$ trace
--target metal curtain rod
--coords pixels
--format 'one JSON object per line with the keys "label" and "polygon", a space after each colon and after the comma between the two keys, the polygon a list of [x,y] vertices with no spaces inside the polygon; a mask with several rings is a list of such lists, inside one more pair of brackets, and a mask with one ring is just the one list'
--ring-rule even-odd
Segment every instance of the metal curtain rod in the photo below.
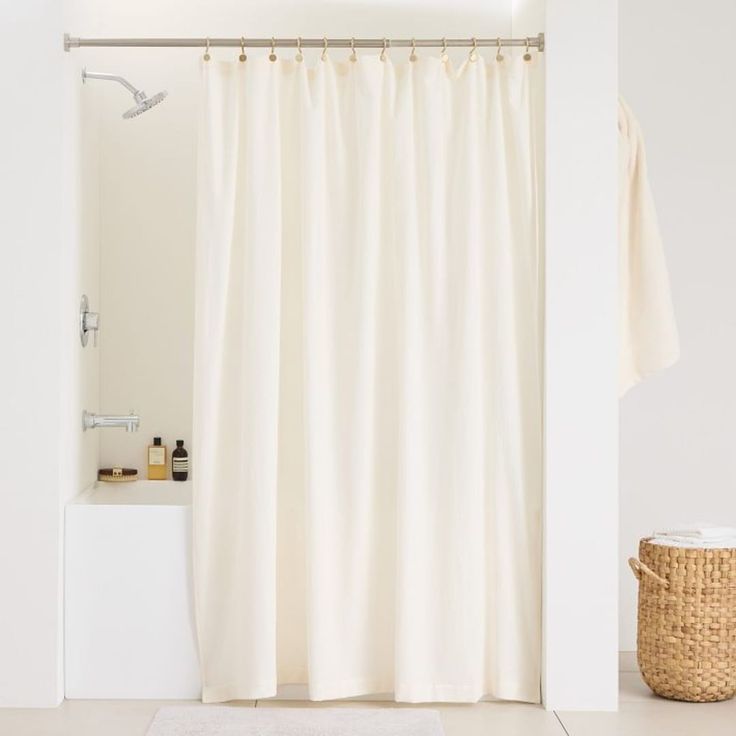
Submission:
{"label": "metal curtain rod", "polygon": [[540,33],[534,36],[524,38],[428,39],[306,38],[184,38],[81,38],[64,34],[64,50],[68,52],[73,48],[90,47],[182,48],[201,47],[219,47],[238,48],[242,46],[253,48],[298,48],[372,48],[381,49],[387,47],[472,47],[529,47],[544,51],[545,43],[544,34]]}

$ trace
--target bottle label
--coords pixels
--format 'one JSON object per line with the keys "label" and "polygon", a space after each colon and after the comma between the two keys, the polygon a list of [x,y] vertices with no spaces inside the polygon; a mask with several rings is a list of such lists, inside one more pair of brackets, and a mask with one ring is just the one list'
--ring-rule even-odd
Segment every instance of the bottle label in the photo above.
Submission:
{"label": "bottle label", "polygon": [[149,465],[165,465],[165,449],[162,445],[161,447],[155,446],[157,447],[149,447]]}
{"label": "bottle label", "polygon": [[173,458],[173,462],[172,467],[173,472],[188,472],[188,458]]}

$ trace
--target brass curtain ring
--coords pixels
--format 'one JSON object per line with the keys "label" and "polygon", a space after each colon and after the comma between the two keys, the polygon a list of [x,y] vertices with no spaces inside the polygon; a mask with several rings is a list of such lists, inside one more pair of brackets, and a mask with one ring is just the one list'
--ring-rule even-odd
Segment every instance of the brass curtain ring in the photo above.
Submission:
{"label": "brass curtain ring", "polygon": [[523,60],[527,62],[531,61],[532,57],[530,53],[530,38],[526,36],[526,41],[525,52],[523,56]]}
{"label": "brass curtain ring", "polygon": [[210,61],[211,58],[210,53],[210,40],[208,36],[206,39],[206,43],[205,52],[203,57],[204,61]]}
{"label": "brass curtain ring", "polygon": [[271,47],[269,57],[270,62],[274,62],[277,60],[277,56],[275,52],[275,39],[273,36],[271,39]]}
{"label": "brass curtain ring", "polygon": [[443,41],[442,51],[441,49],[440,59],[442,63],[446,63],[449,59],[447,51],[447,40],[443,36],[442,43]]}
{"label": "brass curtain ring", "polygon": [[388,46],[388,42],[386,38],[383,38],[383,46],[380,55],[380,61],[385,62],[386,60],[386,54]]}
{"label": "brass curtain ring", "polygon": [[477,41],[475,37],[472,37],[472,48],[469,54],[469,62],[473,62],[477,61],[478,56],[477,51]]}
{"label": "brass curtain ring", "polygon": [[414,38],[412,38],[411,49],[409,60],[411,62],[416,62],[418,58],[417,54],[416,53],[416,42]]}
{"label": "brass curtain ring", "polygon": [[351,53],[349,59],[352,63],[357,61],[357,56],[355,46],[355,37],[351,38]]}
{"label": "brass curtain ring", "polygon": [[323,62],[327,60],[328,41],[326,37],[323,37],[323,49],[320,57]]}
{"label": "brass curtain ring", "polygon": [[302,62],[304,57],[303,57],[301,45],[302,40],[300,36],[297,39],[297,52],[295,56],[295,61],[298,62]]}
{"label": "brass curtain ring", "polygon": [[245,51],[245,38],[241,36],[240,43],[240,48],[241,52],[239,56],[239,61],[244,63],[247,59],[247,57]]}
{"label": "brass curtain ring", "polygon": [[496,40],[497,51],[496,58],[495,56],[497,62],[501,62],[505,59],[502,53],[502,46],[500,37]]}

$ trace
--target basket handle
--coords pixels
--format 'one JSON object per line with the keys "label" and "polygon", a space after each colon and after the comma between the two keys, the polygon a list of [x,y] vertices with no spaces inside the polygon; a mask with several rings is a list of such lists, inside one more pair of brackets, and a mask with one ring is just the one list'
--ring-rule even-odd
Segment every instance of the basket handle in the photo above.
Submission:
{"label": "basket handle", "polygon": [[628,563],[634,575],[639,582],[641,580],[642,574],[646,574],[660,584],[665,586],[665,588],[669,588],[669,583],[663,578],[658,575],[647,566],[636,558],[632,557],[628,559]]}

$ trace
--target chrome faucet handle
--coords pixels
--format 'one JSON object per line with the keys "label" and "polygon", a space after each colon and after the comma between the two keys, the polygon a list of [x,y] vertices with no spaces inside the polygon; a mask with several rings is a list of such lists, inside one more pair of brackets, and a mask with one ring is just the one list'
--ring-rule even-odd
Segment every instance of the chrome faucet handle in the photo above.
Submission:
{"label": "chrome faucet handle", "polygon": [[98,335],[100,318],[99,313],[93,312],[87,312],[84,321],[84,328],[86,332],[93,332],[93,346],[97,348],[97,337]]}
{"label": "chrome faucet handle", "polygon": [[93,332],[94,338],[93,346],[97,347],[97,336],[99,329],[99,313],[89,311],[89,301],[86,295],[81,297],[79,316],[80,340],[83,347],[87,347],[89,332]]}

